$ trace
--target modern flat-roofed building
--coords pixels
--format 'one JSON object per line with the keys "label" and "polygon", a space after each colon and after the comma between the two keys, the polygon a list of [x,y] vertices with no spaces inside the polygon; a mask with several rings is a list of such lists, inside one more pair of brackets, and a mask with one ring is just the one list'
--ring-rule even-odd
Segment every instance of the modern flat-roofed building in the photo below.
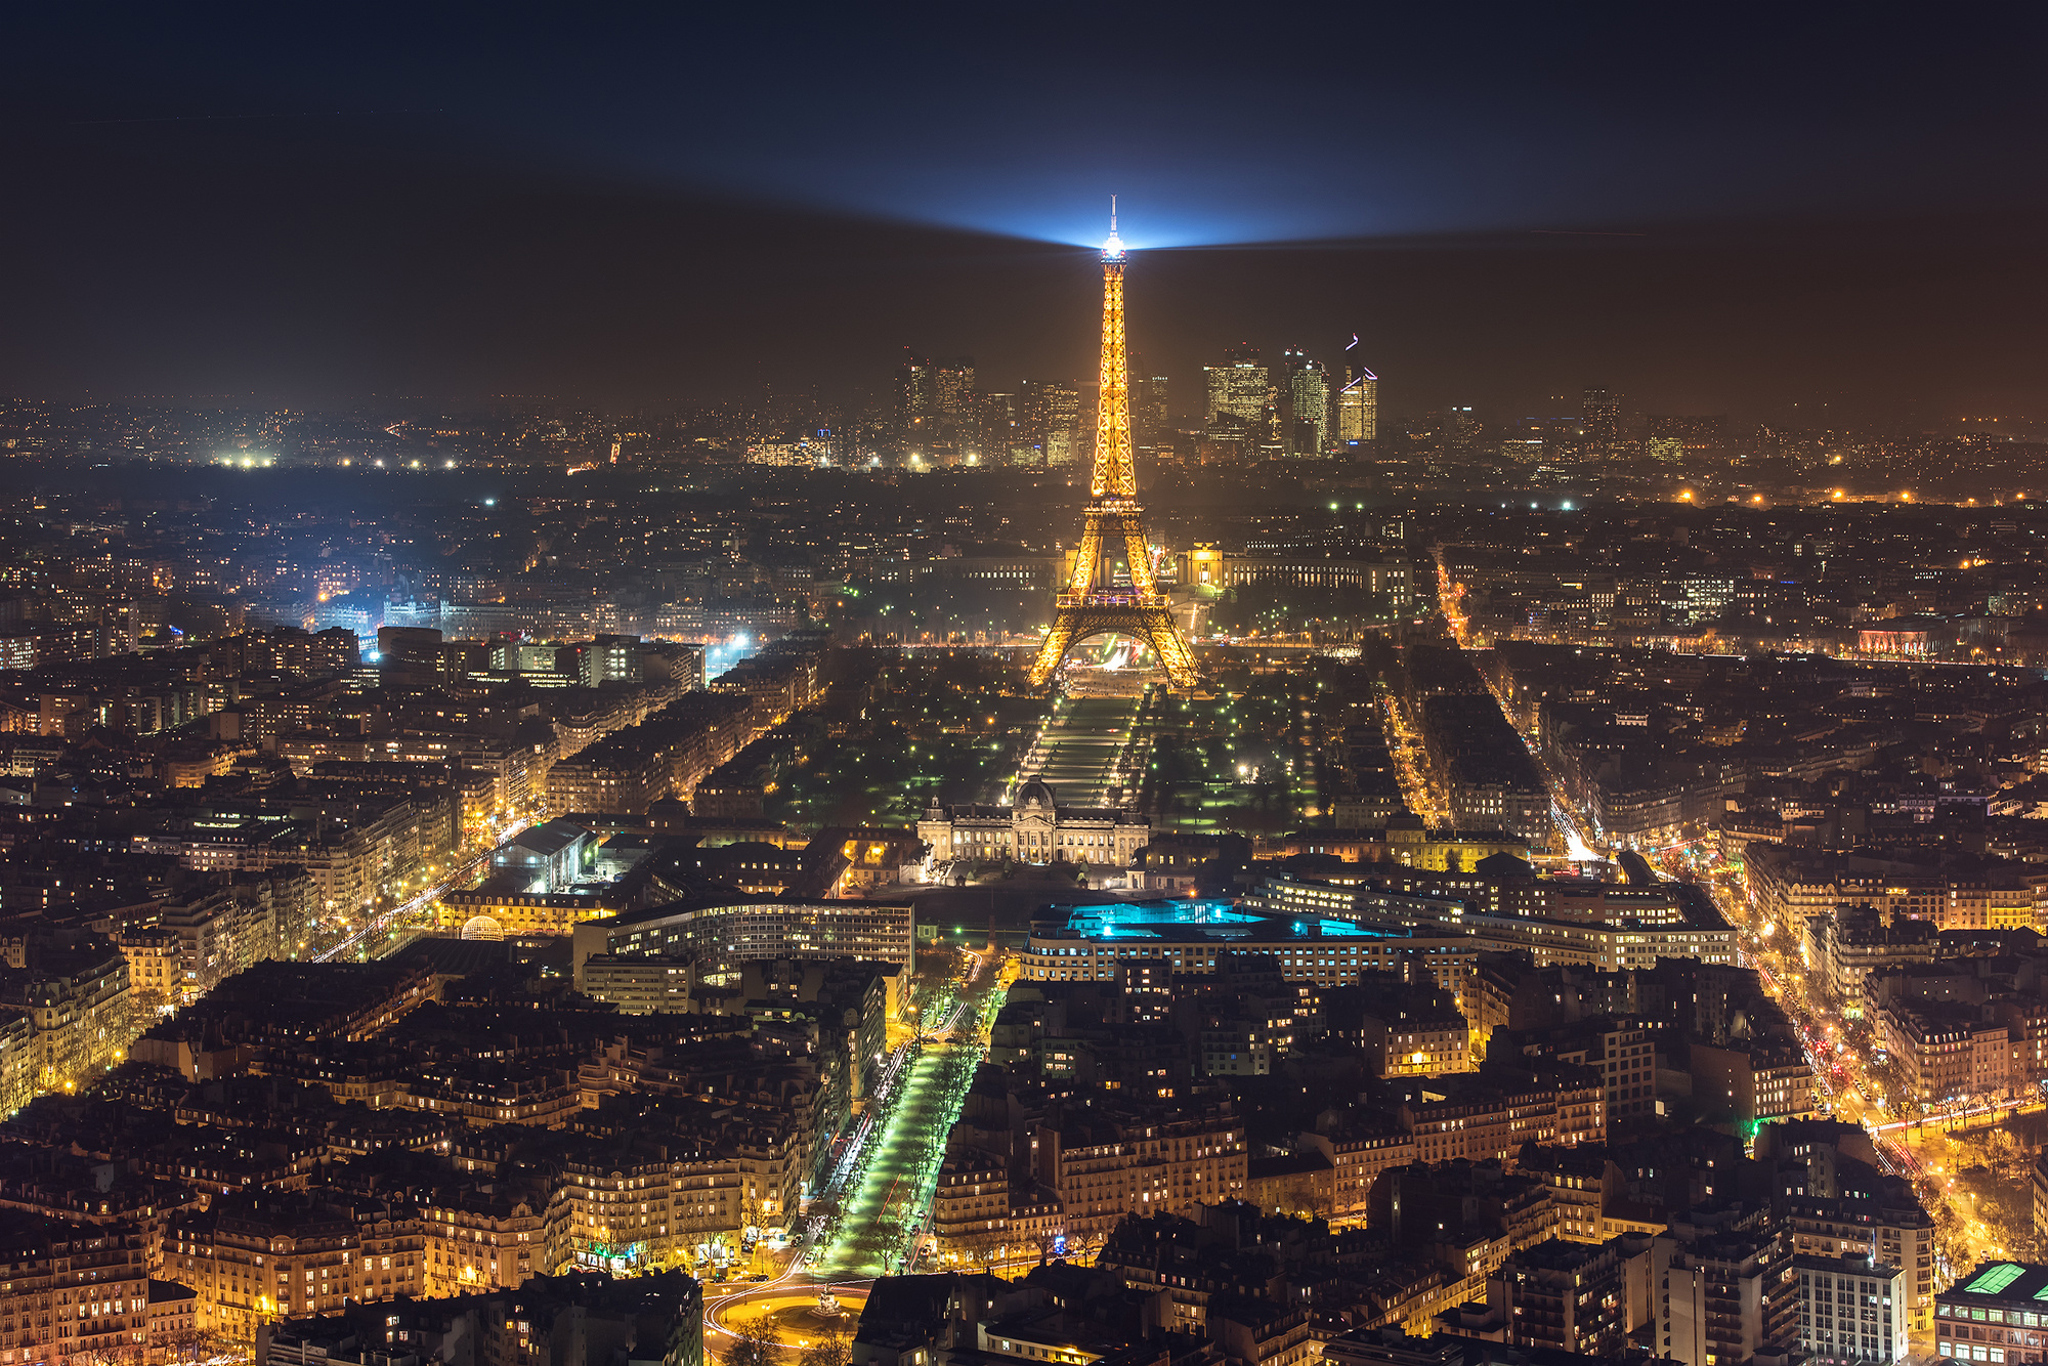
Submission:
{"label": "modern flat-roofed building", "polygon": [[1981,1263],[1975,1271],[1960,1276],[1952,1287],[1935,1296],[1936,1356],[1950,1362],[1989,1362],[1996,1366],[2033,1366],[2048,1359],[2048,1297],[2048,1267],[2007,1261]]}
{"label": "modern flat-roofed building", "polygon": [[732,901],[711,899],[675,902],[576,925],[572,933],[576,988],[585,990],[586,964],[595,955],[696,955],[701,976],[722,976],[736,971],[739,963],[761,959],[834,957],[875,960],[897,964],[907,970],[912,966],[915,941],[915,910],[909,902],[751,899]]}
{"label": "modern flat-roofed building", "polygon": [[1180,900],[1073,907],[1063,924],[1034,926],[1020,965],[1022,979],[1045,981],[1113,980],[1126,959],[1160,959],[1180,973],[1214,973],[1220,956],[1263,953],[1278,959],[1284,980],[1335,985],[1355,983],[1361,971],[1425,972],[1438,987],[1459,994],[1481,945],[1462,929],[1368,925],[1311,913],[1286,915],[1238,910],[1230,902]]}
{"label": "modern flat-roofed building", "polygon": [[555,819],[524,831],[493,852],[492,863],[494,870],[525,879],[527,891],[555,892],[579,880],[590,851],[596,845],[596,836],[589,830],[566,820]]}

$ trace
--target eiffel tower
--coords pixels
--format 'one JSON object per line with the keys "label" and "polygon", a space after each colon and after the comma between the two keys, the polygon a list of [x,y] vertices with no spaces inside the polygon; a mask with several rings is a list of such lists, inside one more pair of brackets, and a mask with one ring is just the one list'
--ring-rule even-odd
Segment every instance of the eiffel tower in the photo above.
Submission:
{"label": "eiffel tower", "polygon": [[[1085,528],[1069,580],[1058,599],[1056,617],[1034,663],[1030,678],[1035,685],[1049,681],[1073,646],[1091,636],[1112,632],[1146,640],[1175,687],[1191,688],[1198,678],[1191,652],[1156,585],[1136,493],[1125,338],[1123,280],[1126,252],[1117,233],[1113,200],[1110,235],[1102,250],[1104,293],[1097,440]],[[1118,547],[1131,579],[1128,589],[1115,586],[1112,567]]]}

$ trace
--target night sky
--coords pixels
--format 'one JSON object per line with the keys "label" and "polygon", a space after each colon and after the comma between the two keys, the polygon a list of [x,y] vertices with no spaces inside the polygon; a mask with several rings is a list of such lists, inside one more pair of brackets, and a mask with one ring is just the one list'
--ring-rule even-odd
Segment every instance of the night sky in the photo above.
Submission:
{"label": "night sky", "polygon": [[1356,331],[1395,414],[1466,401],[1490,419],[1573,411],[1580,387],[1602,383],[1650,411],[1727,411],[1739,422],[1938,424],[1969,414],[2048,417],[2043,248],[2048,231],[2048,8],[1973,6],[1268,6],[788,7],[409,7],[13,6],[0,21],[0,252],[7,265],[0,387],[19,396],[225,395],[315,405],[413,394],[452,404],[507,392],[629,405],[757,398],[763,384],[842,395],[883,383],[901,347],[978,359],[984,387],[1091,374],[1097,282],[1086,243],[1104,236],[1108,195],[1122,197],[1134,349],[1193,406],[1198,367],[1238,339],[1335,358]]}

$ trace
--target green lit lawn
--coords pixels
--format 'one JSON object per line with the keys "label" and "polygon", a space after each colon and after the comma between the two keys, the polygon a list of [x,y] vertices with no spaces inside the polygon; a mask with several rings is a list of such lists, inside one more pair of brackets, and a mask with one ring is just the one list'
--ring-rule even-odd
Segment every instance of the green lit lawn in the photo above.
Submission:
{"label": "green lit lawn", "polygon": [[[1319,803],[1313,765],[1303,762],[1293,726],[1297,681],[1285,675],[1247,677],[1245,691],[1224,690],[1214,697],[1168,698],[1144,721],[1153,731],[1152,765],[1146,776],[1144,800],[1159,827],[1201,832],[1227,831],[1276,832],[1300,824],[1305,808]],[[1253,781],[1239,775],[1239,765],[1265,768],[1265,777]],[[1284,771],[1287,757],[1297,758],[1295,772]]]}
{"label": "green lit lawn", "polygon": [[1035,755],[1026,760],[1054,789],[1058,801],[1063,806],[1093,807],[1105,804],[1117,761],[1126,746],[1138,709],[1138,699],[1090,698],[1065,701],[1044,730]]}

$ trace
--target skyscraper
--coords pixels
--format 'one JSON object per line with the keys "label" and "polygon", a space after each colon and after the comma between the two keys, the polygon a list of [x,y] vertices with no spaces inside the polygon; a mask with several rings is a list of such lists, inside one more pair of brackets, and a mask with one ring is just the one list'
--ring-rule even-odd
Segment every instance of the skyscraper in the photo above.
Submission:
{"label": "skyscraper", "polygon": [[930,361],[905,347],[902,360],[896,372],[893,411],[891,415],[895,439],[904,457],[926,455],[934,433],[936,386],[935,370]]}
{"label": "skyscraper", "polygon": [[951,462],[969,449],[978,449],[979,419],[976,406],[974,361],[970,358],[936,364],[906,348],[896,374],[893,419],[905,453],[922,455],[937,461]]}
{"label": "skyscraper", "polygon": [[1078,387],[1053,381],[1026,381],[1022,387],[1025,404],[1027,425],[1032,441],[1043,453],[1045,463],[1052,465],[1070,465],[1078,459],[1081,447],[1080,428],[1080,393]]}
{"label": "skyscraper", "polygon": [[895,384],[895,415],[899,423],[907,428],[919,420],[927,418],[935,411],[936,387],[935,369],[928,359],[918,356],[905,346],[902,361],[897,370]]}
{"label": "skyscraper", "polygon": [[1606,389],[1588,388],[1582,392],[1580,435],[1584,455],[1611,456],[1617,453],[1621,440],[1620,403],[1618,395],[1611,395]]}
{"label": "skyscraper", "polygon": [[933,402],[934,418],[930,454],[947,463],[977,458],[980,452],[978,415],[975,410],[975,367],[971,357],[937,365],[933,370]]}
{"label": "skyscraper", "polygon": [[1264,421],[1271,389],[1267,367],[1261,362],[1257,348],[1246,343],[1227,349],[1223,365],[1203,367],[1207,389],[1206,421],[1214,423],[1219,416],[1232,416],[1247,429],[1255,429]]}
{"label": "skyscraper", "polygon": [[1726,421],[1725,415],[1650,415],[1647,420],[1647,452],[1652,459],[1675,463],[1688,457],[1707,457],[1717,452],[1722,445]]}
{"label": "skyscraper", "polygon": [[1149,454],[1156,453],[1161,447],[1172,445],[1172,431],[1168,403],[1168,378],[1162,375],[1133,379],[1131,396],[1132,414],[1135,436],[1139,451]]}
{"label": "skyscraper", "polygon": [[975,368],[972,358],[963,358],[953,362],[939,365],[933,371],[933,407],[938,413],[950,416],[963,416],[971,412],[975,382]]}
{"label": "skyscraper", "polygon": [[1267,367],[1261,362],[1257,348],[1245,343],[1227,349],[1223,365],[1204,367],[1207,396],[1205,416],[1205,434],[1209,448],[1224,460],[1243,461],[1262,455],[1275,436],[1274,392]]}
{"label": "skyscraper", "polygon": [[1444,410],[1441,426],[1443,443],[1447,451],[1466,452],[1471,450],[1479,434],[1480,426],[1470,405],[1451,405]]}
{"label": "skyscraper", "polygon": [[1359,337],[1355,334],[1346,348],[1342,385],[1336,399],[1338,440],[1348,444],[1375,442],[1377,438],[1377,376],[1358,359]]}
{"label": "skyscraper", "polygon": [[1317,458],[1326,454],[1329,446],[1330,389],[1328,372],[1321,363],[1307,358],[1299,349],[1285,352],[1288,388],[1288,410],[1284,444],[1288,455],[1298,458]]}
{"label": "skyscraper", "polygon": [[1004,392],[991,392],[977,395],[975,401],[977,421],[977,442],[984,463],[1000,464],[1013,462],[1018,449],[1028,444],[1023,433],[1018,395]]}

